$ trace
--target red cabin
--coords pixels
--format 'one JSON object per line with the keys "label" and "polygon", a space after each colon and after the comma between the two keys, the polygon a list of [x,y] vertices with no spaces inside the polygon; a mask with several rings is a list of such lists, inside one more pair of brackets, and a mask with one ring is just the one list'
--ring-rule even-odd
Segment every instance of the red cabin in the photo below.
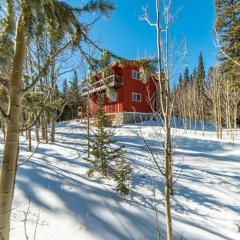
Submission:
{"label": "red cabin", "polygon": [[[134,120],[145,117],[145,119],[150,117],[152,112],[155,111],[155,105],[156,82],[152,76],[144,83],[140,78],[139,66],[138,68],[132,64],[127,64],[121,65],[116,62],[111,65],[112,71],[111,75],[103,80],[99,79],[98,74],[91,76],[91,78],[93,83],[88,87],[84,87],[81,92],[81,96],[89,96],[89,111],[92,116],[96,113],[99,103],[103,104],[107,115],[111,119],[113,124],[118,124],[130,122],[134,122]],[[111,98],[106,92],[107,87],[111,92]]]}

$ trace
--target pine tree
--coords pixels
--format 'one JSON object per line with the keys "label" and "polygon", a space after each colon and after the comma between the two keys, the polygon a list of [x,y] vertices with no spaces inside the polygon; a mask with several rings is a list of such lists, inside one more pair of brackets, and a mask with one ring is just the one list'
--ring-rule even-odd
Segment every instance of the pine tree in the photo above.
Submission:
{"label": "pine tree", "polygon": [[[223,0],[215,0],[215,11],[216,15],[215,28],[220,38],[219,38],[221,46],[226,53],[231,57],[236,60],[240,62],[240,55],[239,51],[240,47],[240,26],[240,16],[239,12],[240,4],[239,0],[233,0],[229,1]],[[221,56],[220,59],[225,60],[231,65],[231,61],[227,60],[225,56]]]}
{"label": "pine tree", "polygon": [[68,84],[66,78],[63,80],[62,90],[64,98],[65,100],[67,98],[68,90]]}
{"label": "pine tree", "polygon": [[200,51],[198,62],[196,78],[196,97],[197,105],[198,117],[201,123],[202,133],[204,135],[205,128],[206,112],[206,95],[204,90],[205,80],[205,73],[203,59],[202,53]]}
{"label": "pine tree", "polygon": [[240,85],[239,78],[239,65],[234,64],[232,59],[240,64],[240,50],[239,52],[240,46],[240,4],[239,0],[233,0],[229,1],[223,0],[215,0],[215,13],[216,17],[215,26],[216,33],[217,33],[220,46],[219,46],[232,60],[231,60],[220,52],[219,59],[221,63],[222,70],[231,74],[234,83]]}
{"label": "pine tree", "polygon": [[119,156],[121,152],[122,147],[116,147],[115,145],[116,141],[112,139],[115,134],[114,131],[106,129],[105,126],[107,122],[107,118],[106,117],[105,112],[102,106],[99,106],[99,107],[98,111],[96,115],[97,121],[97,128],[95,132],[94,131],[94,136],[89,139],[90,156],[91,156],[89,160],[93,165],[92,169],[89,170],[88,173],[89,176],[93,175],[94,172],[98,172],[104,176],[107,177],[107,176],[112,174],[114,170],[114,162]]}
{"label": "pine tree", "polygon": [[184,71],[183,80],[185,84],[189,82],[190,80],[189,74],[189,70],[187,66]]}
{"label": "pine tree", "polygon": [[192,79],[195,81],[197,78],[197,70],[198,69],[194,68],[192,74]]}
{"label": "pine tree", "polygon": [[69,90],[72,101],[73,102],[78,100],[79,98],[79,91],[78,78],[77,73],[78,72],[74,71],[74,75],[72,80],[71,85]]}
{"label": "pine tree", "polygon": [[68,94],[69,102],[68,106],[71,110],[72,115],[71,119],[76,118],[78,112],[78,108],[80,104],[80,91],[79,87],[78,80],[77,72],[75,70],[74,73],[73,79],[70,86],[69,91],[69,96]]}
{"label": "pine tree", "polygon": [[179,85],[181,85],[183,81],[183,78],[181,73],[179,76]]}
{"label": "pine tree", "polygon": [[204,89],[205,73],[204,66],[202,53],[200,52],[198,61],[197,72],[196,78],[198,91],[198,94],[201,95],[203,94]]}
{"label": "pine tree", "polygon": [[124,151],[121,151],[120,154],[119,159],[117,159],[115,167],[115,170],[113,175],[113,179],[117,182],[116,191],[122,195],[128,195],[129,193],[128,182],[131,176],[132,170],[132,169],[129,164],[126,160]]}

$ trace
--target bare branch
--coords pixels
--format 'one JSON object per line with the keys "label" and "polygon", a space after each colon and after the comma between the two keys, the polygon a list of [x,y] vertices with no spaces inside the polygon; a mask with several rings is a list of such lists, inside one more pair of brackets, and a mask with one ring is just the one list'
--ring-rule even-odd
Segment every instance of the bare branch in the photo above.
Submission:
{"label": "bare branch", "polygon": [[48,57],[47,57],[44,67],[42,67],[42,68],[39,72],[39,73],[35,79],[33,80],[31,84],[24,89],[23,89],[20,91],[24,94],[26,93],[33,88],[38,81],[44,76],[49,66],[61,52],[65,50],[71,43],[71,41],[67,42],[64,46],[57,50],[52,54]]}
{"label": "bare branch", "polygon": [[144,137],[142,131],[141,127],[139,125],[139,132],[135,131],[134,132],[144,144],[146,147],[148,151],[152,157],[152,158],[158,169],[160,173],[164,176],[165,176],[165,173],[164,173],[159,165],[157,160],[148,143]]}
{"label": "bare branch", "polygon": [[149,18],[148,14],[147,9],[146,7],[143,7],[143,16],[141,17],[140,18],[141,21],[145,21],[146,22],[152,27],[156,27],[156,23],[152,23]]}
{"label": "bare branch", "polygon": [[37,122],[41,116],[43,112],[48,101],[51,94],[51,91],[49,91],[44,103],[42,107],[34,121],[29,125],[26,127],[21,129],[20,131],[25,131],[34,126]]}
{"label": "bare branch", "polygon": [[2,115],[5,119],[9,119],[9,116],[1,106],[0,107],[0,114],[2,114]]}

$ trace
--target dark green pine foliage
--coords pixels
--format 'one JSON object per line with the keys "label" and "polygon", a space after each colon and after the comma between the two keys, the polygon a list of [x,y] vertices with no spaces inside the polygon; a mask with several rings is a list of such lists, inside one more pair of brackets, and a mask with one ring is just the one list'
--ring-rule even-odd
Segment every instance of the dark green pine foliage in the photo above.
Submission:
{"label": "dark green pine foliage", "polygon": [[[216,18],[215,25],[215,29],[217,33],[220,45],[220,46],[225,53],[236,62],[240,63],[240,0],[215,0],[215,12]],[[239,65],[236,64],[231,60],[225,56],[219,50],[219,58],[223,71],[231,74],[232,77],[235,84],[240,85],[239,74]]]}
{"label": "dark green pine foliage", "polygon": [[204,92],[204,87],[205,77],[205,73],[203,59],[202,53],[200,51],[198,62],[196,78],[197,83],[197,87],[199,96],[202,96]]}
{"label": "dark green pine foliage", "polygon": [[179,76],[179,85],[181,85],[183,81],[183,78],[181,73]]}
{"label": "dark green pine foliage", "polygon": [[70,86],[69,92],[69,96],[71,100],[72,103],[74,103],[78,101],[80,97],[79,87],[78,82],[78,78],[77,73],[75,70],[74,73],[73,79]]}
{"label": "dark green pine foliage", "polygon": [[128,183],[131,177],[132,169],[129,164],[126,160],[125,153],[122,149],[120,152],[120,155],[116,162],[115,169],[113,176],[113,178],[116,182],[117,183],[116,190],[119,194],[123,195],[127,195],[129,194],[129,190]]}
{"label": "dark green pine foliage", "polygon": [[195,81],[196,81],[197,77],[197,72],[196,68],[194,68],[192,74],[192,80]]}
{"label": "dark green pine foliage", "polygon": [[189,83],[190,79],[189,74],[189,70],[187,66],[184,71],[183,80],[185,84]]}
{"label": "dark green pine foliage", "polygon": [[63,80],[62,90],[64,99],[67,99],[68,91],[68,84],[66,78]]}
{"label": "dark green pine foliage", "polygon": [[112,139],[115,134],[114,131],[106,129],[105,126],[107,122],[107,118],[106,117],[105,112],[102,106],[100,106],[96,115],[97,121],[97,128],[95,132],[94,133],[93,137],[90,137],[89,141],[90,155],[90,159],[88,159],[93,165],[92,169],[89,170],[88,173],[89,176],[92,176],[94,172],[97,172],[101,174],[105,177],[112,175],[114,172],[114,163],[120,156],[122,149],[122,147],[118,147],[115,145],[116,141]]}
{"label": "dark green pine foliage", "polygon": [[69,91],[68,100],[69,102],[68,107],[71,111],[71,118],[73,119],[77,117],[78,112],[78,108],[80,104],[80,92],[77,73],[75,70],[74,73],[73,79],[70,86]]}
{"label": "dark green pine foliage", "polygon": [[192,85],[193,82],[193,76],[194,75],[190,74],[189,80]]}
{"label": "dark green pine foliage", "polygon": [[62,96],[64,100],[65,103],[66,101],[66,105],[61,116],[59,120],[62,121],[66,121],[72,119],[72,113],[71,104],[69,102],[69,87],[67,81],[67,79],[65,79],[63,80],[62,89]]}

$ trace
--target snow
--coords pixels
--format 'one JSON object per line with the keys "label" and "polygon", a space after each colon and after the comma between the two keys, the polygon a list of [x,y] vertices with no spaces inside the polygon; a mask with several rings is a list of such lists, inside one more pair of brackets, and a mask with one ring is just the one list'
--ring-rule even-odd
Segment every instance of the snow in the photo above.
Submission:
{"label": "snow", "polygon": [[[138,125],[127,125],[115,128],[116,138],[120,144],[124,144],[127,151],[127,156],[134,169],[132,179],[130,183],[131,189],[130,195],[126,198],[119,196],[114,190],[114,182],[110,180],[86,177],[86,173],[90,166],[83,158],[86,146],[85,131],[86,127],[75,121],[58,124],[57,129],[56,143],[41,144],[29,162],[19,167],[17,175],[15,195],[11,223],[11,240],[26,240],[25,233],[31,239],[40,239],[63,240],[67,239],[76,240],[152,240],[156,238],[155,202],[159,213],[159,225],[162,235],[165,236],[165,230],[163,199],[163,180],[144,145],[134,131],[139,131]],[[240,163],[240,135],[233,141],[227,136],[225,130],[223,140],[217,140],[214,131],[210,130],[203,137],[201,132],[188,131],[186,132],[182,129],[173,129],[175,151],[174,164],[177,180],[174,186],[174,194],[172,201],[173,226],[175,239],[200,240],[235,240],[240,239]],[[160,159],[162,155],[162,142],[154,133],[159,132],[164,133],[159,125],[151,121],[142,126],[142,131],[149,144]],[[27,152],[27,142],[21,137],[20,153],[19,162],[24,162],[31,153]],[[2,155],[2,146],[0,142],[0,152]]]}

